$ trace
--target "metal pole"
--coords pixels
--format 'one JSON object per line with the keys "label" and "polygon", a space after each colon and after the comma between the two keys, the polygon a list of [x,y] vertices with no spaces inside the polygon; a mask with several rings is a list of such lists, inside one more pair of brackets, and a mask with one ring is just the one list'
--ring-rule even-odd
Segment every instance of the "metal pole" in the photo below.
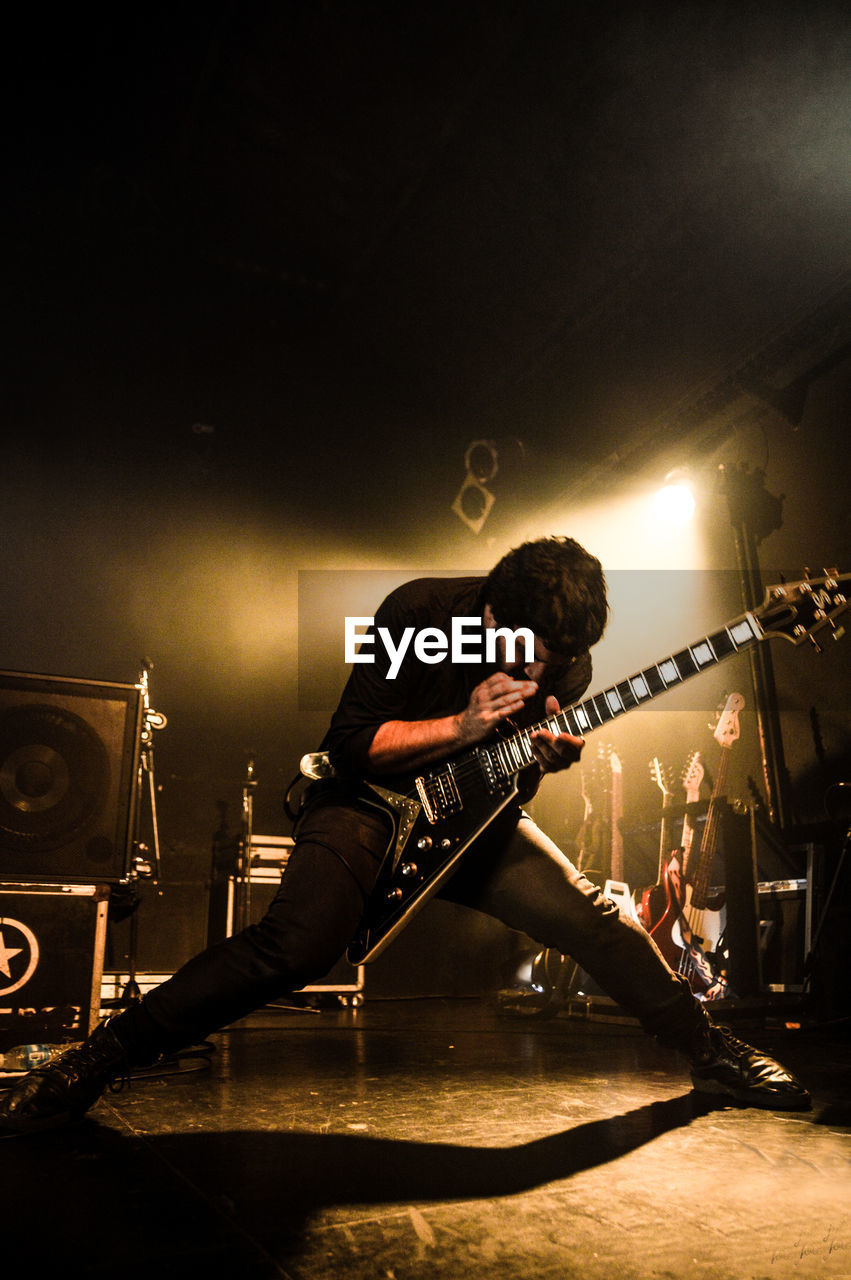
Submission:
{"label": "metal pole", "polygon": [[[762,602],[764,592],[757,548],[760,538],[780,525],[780,499],[776,499],[764,489],[762,473],[722,469],[722,479],[730,509],[743,606],[750,611]],[[779,717],[770,643],[763,643],[750,650],[748,656],[758,729],[760,753],[769,819],[779,830],[786,830],[791,824],[788,775]]]}
{"label": "metal pole", "polygon": [[253,833],[253,800],[257,782],[255,776],[254,760],[250,758],[247,764],[246,778],[243,786],[242,799],[242,826],[238,882],[240,890],[238,909],[238,924],[240,929],[246,928],[250,922],[251,890],[251,864]]}

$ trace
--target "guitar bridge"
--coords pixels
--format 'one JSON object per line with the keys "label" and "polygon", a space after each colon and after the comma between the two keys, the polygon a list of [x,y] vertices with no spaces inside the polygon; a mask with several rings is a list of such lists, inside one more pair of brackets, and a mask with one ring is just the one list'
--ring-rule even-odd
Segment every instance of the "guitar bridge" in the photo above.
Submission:
{"label": "guitar bridge", "polygon": [[432,825],[448,817],[461,812],[463,807],[459,792],[450,765],[439,772],[418,776],[415,781],[418,794],[426,817]]}

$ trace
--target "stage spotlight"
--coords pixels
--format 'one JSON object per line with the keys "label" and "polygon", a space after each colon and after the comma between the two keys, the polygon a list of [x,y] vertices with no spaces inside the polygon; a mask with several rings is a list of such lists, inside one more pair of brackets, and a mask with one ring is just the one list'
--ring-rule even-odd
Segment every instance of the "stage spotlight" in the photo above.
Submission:
{"label": "stage spotlight", "polygon": [[654,500],[654,512],[659,520],[669,525],[680,526],[690,521],[694,514],[696,504],[687,472],[678,468],[668,473],[663,486],[657,493]]}

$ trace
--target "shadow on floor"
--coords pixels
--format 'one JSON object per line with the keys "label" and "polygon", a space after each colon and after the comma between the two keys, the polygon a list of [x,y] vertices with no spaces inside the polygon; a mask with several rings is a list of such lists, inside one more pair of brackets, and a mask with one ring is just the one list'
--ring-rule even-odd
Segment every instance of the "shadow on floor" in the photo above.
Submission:
{"label": "shadow on floor", "polygon": [[277,1263],[297,1253],[305,1223],[317,1209],[334,1205],[374,1205],[511,1196],[610,1162],[689,1122],[712,1107],[690,1092],[513,1147],[489,1147],[302,1132],[236,1131],[128,1136],[89,1119],[77,1127],[4,1143],[0,1188],[7,1222],[14,1222],[22,1259],[38,1257],[40,1266],[62,1261],[63,1275],[133,1277],[148,1274],[155,1262],[158,1276],[203,1274],[214,1256],[219,1267],[227,1261],[241,1277],[280,1274]]}
{"label": "shadow on floor", "polygon": [[265,1200],[279,1212],[282,1199],[309,1209],[324,1205],[354,1203],[361,1204],[499,1197],[520,1193],[614,1160],[713,1109],[692,1092],[669,1100],[655,1102],[614,1117],[589,1122],[543,1138],[511,1147],[482,1147],[444,1143],[392,1140],[358,1135],[246,1130],[217,1133],[158,1135],[147,1140],[156,1154],[203,1186],[222,1185],[234,1180],[234,1168],[238,1168],[241,1193],[258,1203]]}

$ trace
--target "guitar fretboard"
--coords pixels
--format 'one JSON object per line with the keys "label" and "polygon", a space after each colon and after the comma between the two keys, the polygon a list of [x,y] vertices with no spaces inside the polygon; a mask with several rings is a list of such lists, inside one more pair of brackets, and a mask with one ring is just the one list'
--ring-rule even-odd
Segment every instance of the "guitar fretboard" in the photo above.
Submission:
{"label": "guitar fretboard", "polygon": [[512,775],[534,760],[530,735],[540,729],[581,737],[641,704],[648,701],[729,657],[752,648],[764,637],[764,631],[751,613],[746,613],[719,630],[623,680],[527,728],[476,751],[487,773],[495,777]]}
{"label": "guitar fretboard", "polygon": [[691,905],[697,910],[705,910],[709,898],[710,876],[718,836],[720,811],[719,802],[726,785],[727,765],[730,753],[730,749],[723,747],[708,812],[696,869],[693,880]]}

